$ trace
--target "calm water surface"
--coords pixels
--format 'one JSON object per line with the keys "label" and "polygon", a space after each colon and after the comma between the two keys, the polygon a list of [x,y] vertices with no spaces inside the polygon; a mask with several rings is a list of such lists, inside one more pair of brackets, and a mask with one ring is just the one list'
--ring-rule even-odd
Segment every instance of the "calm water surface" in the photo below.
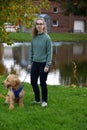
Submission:
{"label": "calm water surface", "polygon": [[[87,85],[87,43],[83,43],[65,42],[56,42],[54,43],[53,44],[53,55],[52,64],[50,70],[50,72],[48,76],[47,83],[53,85],[59,85],[76,84],[81,86],[83,85]],[[6,71],[10,73],[11,72],[16,72],[21,80],[22,81],[26,80],[25,81],[30,83],[30,74],[27,74],[27,77],[26,75],[27,71],[26,70],[28,62],[29,55],[30,43],[15,43],[11,46],[7,46],[6,44],[2,44],[0,47],[0,55],[1,67],[4,68],[0,70],[1,75],[2,74],[6,72]],[[24,78],[26,77],[26,79]],[[39,83],[39,80],[38,81]]]}

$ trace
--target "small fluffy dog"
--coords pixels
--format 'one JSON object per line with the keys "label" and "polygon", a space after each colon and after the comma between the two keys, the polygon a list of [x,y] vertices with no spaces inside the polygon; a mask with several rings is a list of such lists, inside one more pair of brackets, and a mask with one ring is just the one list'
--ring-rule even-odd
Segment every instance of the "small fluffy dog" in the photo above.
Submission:
{"label": "small fluffy dog", "polygon": [[9,109],[12,110],[14,108],[14,104],[15,102],[19,103],[19,106],[23,107],[24,106],[23,99],[24,94],[23,85],[22,87],[21,82],[17,76],[18,75],[11,74],[10,73],[2,84],[8,89],[8,92],[6,96],[7,97],[1,96],[6,99],[5,102],[6,103],[10,104],[9,105]]}

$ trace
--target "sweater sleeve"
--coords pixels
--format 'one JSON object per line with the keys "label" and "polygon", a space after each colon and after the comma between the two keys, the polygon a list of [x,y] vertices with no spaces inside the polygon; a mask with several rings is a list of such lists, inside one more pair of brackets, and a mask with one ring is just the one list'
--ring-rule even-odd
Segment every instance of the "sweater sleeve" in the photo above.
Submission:
{"label": "sweater sleeve", "polygon": [[52,59],[52,53],[53,49],[52,46],[52,42],[50,38],[49,36],[47,39],[47,54],[46,67],[50,68],[48,67],[51,65]]}

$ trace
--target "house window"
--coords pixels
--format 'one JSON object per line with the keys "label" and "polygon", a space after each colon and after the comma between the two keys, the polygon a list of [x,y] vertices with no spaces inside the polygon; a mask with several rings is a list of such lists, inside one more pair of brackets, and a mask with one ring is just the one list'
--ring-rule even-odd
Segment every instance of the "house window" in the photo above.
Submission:
{"label": "house window", "polygon": [[53,25],[54,27],[58,26],[58,20],[53,20],[52,26]]}
{"label": "house window", "polygon": [[54,7],[53,10],[54,13],[58,13],[58,8],[56,7]]}

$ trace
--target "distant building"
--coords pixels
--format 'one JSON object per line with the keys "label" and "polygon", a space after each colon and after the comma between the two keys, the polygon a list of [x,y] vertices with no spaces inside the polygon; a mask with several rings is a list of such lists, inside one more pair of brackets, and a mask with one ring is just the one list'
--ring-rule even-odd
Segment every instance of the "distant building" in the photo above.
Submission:
{"label": "distant building", "polygon": [[86,32],[87,34],[87,17],[80,16],[76,16],[72,15],[72,14],[68,16],[64,16],[62,13],[62,9],[60,3],[52,1],[51,3],[50,1],[50,9],[48,10],[43,9],[41,13],[43,14],[47,14],[47,17],[48,15],[50,19],[49,28],[50,26],[49,31],[52,32],[74,32],[78,33],[82,32],[80,33],[84,33]]}

